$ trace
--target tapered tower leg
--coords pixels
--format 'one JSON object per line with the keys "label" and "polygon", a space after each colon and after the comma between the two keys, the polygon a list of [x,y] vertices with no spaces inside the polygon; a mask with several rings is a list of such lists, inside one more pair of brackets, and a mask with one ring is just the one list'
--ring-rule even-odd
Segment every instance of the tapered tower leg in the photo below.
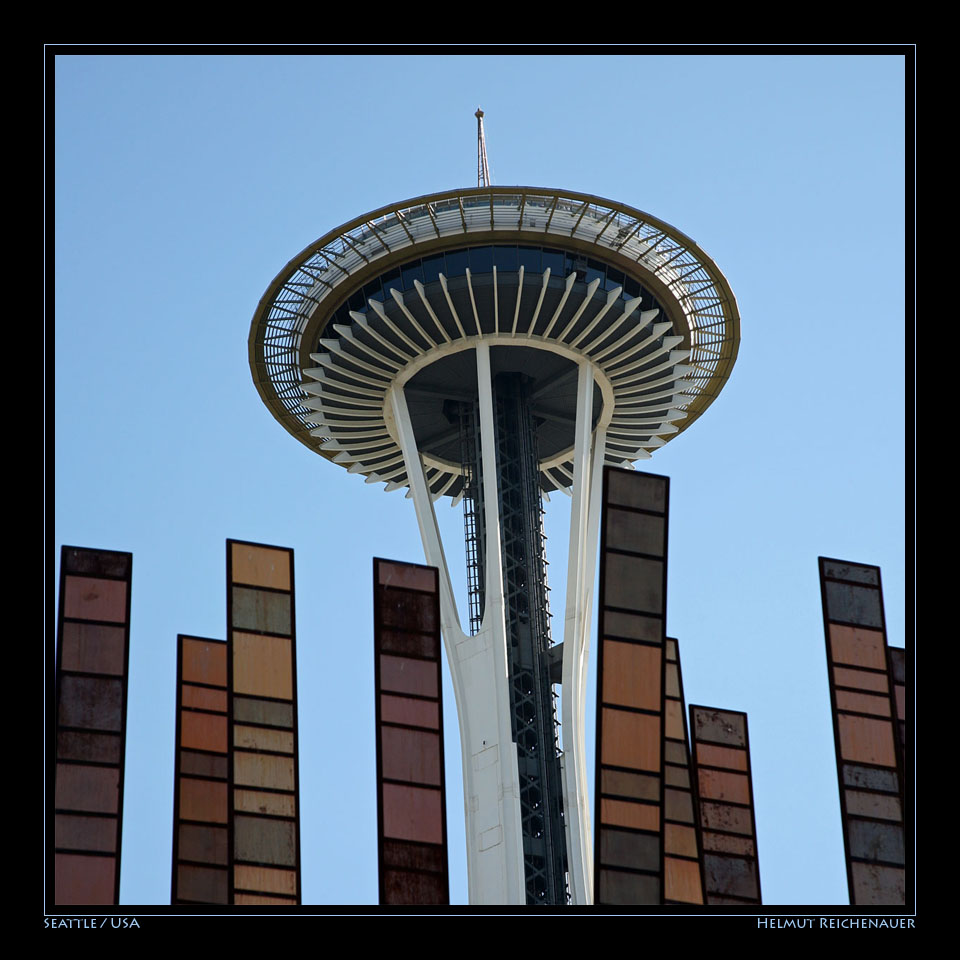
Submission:
{"label": "tapered tower leg", "polygon": [[582,905],[592,903],[592,863],[584,733],[584,718],[590,619],[598,530],[600,500],[598,480],[602,473],[605,438],[602,428],[592,431],[594,374],[593,365],[585,361],[579,366],[575,432],[573,497],[571,511],[564,631],[562,678],[563,785],[570,891],[573,904]]}
{"label": "tapered tower leg", "polygon": [[[465,802],[469,900],[473,904],[525,904],[517,756],[511,733],[506,659],[503,588],[499,562],[499,530],[495,470],[485,470],[485,485],[491,477],[492,493],[488,492],[486,518],[489,548],[485,574],[486,609],[479,633],[468,637],[460,628],[437,522],[402,388],[391,390],[390,402],[410,483],[427,562],[440,570],[442,631],[456,699],[461,740]],[[488,346],[481,344],[477,351],[482,443],[493,457],[493,415]]]}

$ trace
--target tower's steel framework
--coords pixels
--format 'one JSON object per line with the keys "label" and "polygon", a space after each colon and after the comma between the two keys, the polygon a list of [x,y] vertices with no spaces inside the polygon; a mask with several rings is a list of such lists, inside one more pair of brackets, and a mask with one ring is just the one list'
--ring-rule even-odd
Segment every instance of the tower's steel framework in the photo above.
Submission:
{"label": "tower's steel framework", "polygon": [[[476,904],[589,903],[593,886],[584,751],[585,676],[604,462],[628,467],[692,424],[722,388],[736,359],[740,323],[734,296],[720,271],[692,240],[664,222],[626,206],[584,194],[535,188],[490,186],[434,194],[376,210],[338,228],[309,246],[281,271],[258,304],[249,339],[249,358],[257,390],[272,413],[302,444],[389,490],[407,488],[415,507],[428,564],[439,568],[443,635],[457,702],[463,758],[470,900]],[[540,500],[559,490],[573,497],[562,644],[551,643]],[[464,501],[470,601],[469,629],[462,629],[433,508],[441,495]],[[561,689],[562,751],[557,734],[555,686]]]}

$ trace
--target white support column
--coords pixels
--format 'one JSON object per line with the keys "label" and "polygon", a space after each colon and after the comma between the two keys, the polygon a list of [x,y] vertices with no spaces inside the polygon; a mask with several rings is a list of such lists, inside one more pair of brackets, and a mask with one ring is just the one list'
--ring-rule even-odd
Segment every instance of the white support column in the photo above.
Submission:
{"label": "white support column", "polygon": [[592,432],[593,410],[594,366],[584,360],[579,366],[575,422],[574,475],[569,541],[561,691],[562,705],[564,806],[567,829],[567,848],[572,903],[576,905],[592,904],[592,857],[584,733],[585,696],[593,585],[595,569],[603,456],[605,437],[603,429]]}
{"label": "white support column", "polygon": [[483,890],[493,889],[495,869],[502,873],[498,881],[506,900],[475,900],[471,892],[471,902],[526,904],[517,750],[513,741],[506,647],[505,601],[502,574],[500,520],[497,475],[492,381],[489,344],[480,341],[476,346],[485,528],[484,613],[481,628],[476,638],[484,637],[492,658],[494,696],[486,695],[486,709],[494,711],[489,718],[496,727],[495,740],[484,738],[481,752],[473,759],[490,773],[485,778],[484,787],[487,794],[495,789],[499,808],[499,827],[484,832],[492,846],[498,833],[501,850],[496,858],[491,856],[482,876],[477,878]]}
{"label": "white support column", "polygon": [[[458,644],[463,635],[432,500],[429,491],[402,387],[393,386],[388,393],[388,401],[396,423],[398,438],[415,508],[426,560],[429,565],[437,567],[439,571],[439,581],[442,631],[447,644]],[[448,646],[448,658],[451,651]]]}
{"label": "white support column", "polygon": [[484,462],[484,494],[487,505],[487,548],[485,611],[482,627],[476,636],[467,636],[461,629],[432,501],[401,386],[395,384],[388,393],[413,498],[427,562],[440,569],[441,625],[456,698],[461,740],[466,829],[469,899],[471,904],[500,905],[525,903],[517,751],[512,739],[506,661],[506,637],[500,556],[489,347],[481,343],[477,349],[481,407],[481,432]]}

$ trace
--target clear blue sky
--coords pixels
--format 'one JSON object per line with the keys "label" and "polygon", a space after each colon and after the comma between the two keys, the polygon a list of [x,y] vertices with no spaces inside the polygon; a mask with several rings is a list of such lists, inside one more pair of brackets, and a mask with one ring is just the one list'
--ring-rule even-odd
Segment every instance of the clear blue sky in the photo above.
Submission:
{"label": "clear blue sky", "polygon": [[[905,641],[905,469],[914,457],[905,422],[905,369],[915,336],[903,280],[914,259],[904,240],[905,64],[901,56],[59,56],[55,72],[55,339],[46,345],[55,397],[54,543],[134,553],[121,901],[129,905],[169,902],[172,823],[176,634],[225,636],[225,537],[279,544],[296,549],[303,902],[376,904],[377,891],[371,556],[423,562],[412,503],[312,454],[274,422],[253,387],[247,360],[248,326],[265,287],[292,256],[333,227],[382,204],[476,182],[475,108],[483,105],[494,183],[567,188],[621,201],[669,222],[701,244],[731,282],[742,315],[742,345],[731,380],[704,417],[640,468],[672,478],[667,632],[680,642],[687,700],[749,713],[761,874],[765,904],[842,904],[847,900],[817,569],[818,554],[881,565],[890,643]],[[445,686],[451,899],[467,901],[460,762],[452,690]],[[554,497],[547,526],[554,611],[562,610],[568,500]],[[463,592],[462,513],[439,503],[454,578]]]}

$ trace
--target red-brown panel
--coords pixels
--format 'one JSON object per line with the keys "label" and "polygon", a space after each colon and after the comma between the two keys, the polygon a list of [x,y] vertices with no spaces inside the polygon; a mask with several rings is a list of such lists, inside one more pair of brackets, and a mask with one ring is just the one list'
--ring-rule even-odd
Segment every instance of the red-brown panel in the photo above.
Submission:
{"label": "red-brown panel", "polygon": [[905,865],[903,811],[903,705],[902,701],[903,651],[892,655],[887,644],[879,567],[820,558],[821,591],[842,821],[851,903],[858,905],[901,905],[905,903]]}
{"label": "red-brown panel", "polygon": [[60,904],[116,904],[119,890],[129,631],[129,613],[132,558],[130,554],[63,546],[62,550],[57,642],[55,765],[53,789],[48,794],[56,855],[50,901]]}
{"label": "red-brown panel", "polygon": [[376,704],[380,903],[410,905],[448,903],[441,691],[438,572],[433,568],[374,558],[374,640]]}
{"label": "red-brown panel", "polygon": [[111,626],[95,623],[65,622],[63,626],[61,665],[62,670],[118,676],[123,676],[126,651],[126,629],[122,626]]}
{"label": "red-brown panel", "polygon": [[227,645],[221,641],[187,637],[182,637],[182,683],[189,683],[210,685],[225,689],[227,685]]}
{"label": "red-brown panel", "polygon": [[697,789],[700,825],[703,845],[703,870],[706,902],[712,904],[727,903],[762,904],[758,861],[747,718],[745,713],[695,705],[690,706],[690,728],[694,743],[694,777]]}
{"label": "red-brown panel", "polygon": [[[660,904],[665,894],[663,865],[665,692],[664,683],[664,624],[665,620],[669,483],[667,478],[608,467],[604,469],[601,524],[598,673],[594,899],[597,904]],[[671,892],[687,891],[684,866],[670,877]]]}
{"label": "red-brown panel", "polygon": [[64,604],[64,614],[66,618],[121,623],[126,622],[127,600],[127,585],[124,581],[72,576],[66,576],[65,581]]}
{"label": "red-brown panel", "polygon": [[55,856],[55,902],[59,905],[111,905],[116,903],[115,890],[118,883],[116,856],[93,856],[58,852]]}

